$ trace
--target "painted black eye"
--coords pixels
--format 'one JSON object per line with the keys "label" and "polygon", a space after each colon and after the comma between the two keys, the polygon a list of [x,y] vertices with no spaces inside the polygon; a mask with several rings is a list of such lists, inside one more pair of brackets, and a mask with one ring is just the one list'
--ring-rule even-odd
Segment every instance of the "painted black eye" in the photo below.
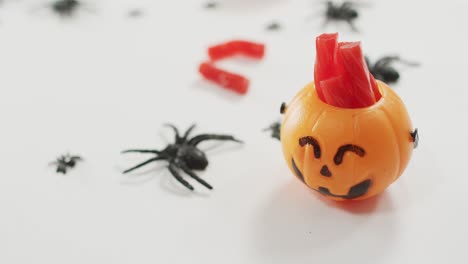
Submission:
{"label": "painted black eye", "polygon": [[346,152],[349,151],[354,153],[361,157],[363,157],[365,154],[365,150],[362,148],[356,145],[350,144],[340,146],[334,158],[334,162],[336,165],[340,165],[343,161],[343,157]]}
{"label": "painted black eye", "polygon": [[317,159],[321,157],[321,151],[320,146],[317,140],[314,138],[310,136],[306,136],[299,139],[299,145],[302,147],[306,145],[312,145],[314,149],[314,155]]}

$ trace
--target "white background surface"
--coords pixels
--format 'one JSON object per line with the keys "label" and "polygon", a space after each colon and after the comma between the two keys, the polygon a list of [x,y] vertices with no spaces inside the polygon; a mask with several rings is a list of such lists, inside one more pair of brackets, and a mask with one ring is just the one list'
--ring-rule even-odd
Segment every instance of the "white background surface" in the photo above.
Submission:
{"label": "white background surface", "polygon": [[[285,166],[279,144],[260,130],[278,118],[279,103],[288,100],[313,78],[315,37],[323,31],[320,19],[305,21],[306,16],[324,7],[318,2],[303,0],[230,0],[217,10],[203,10],[203,0],[181,1],[103,1],[87,2],[94,12],[81,12],[74,19],[60,20],[41,7],[43,1],[5,1],[0,10],[0,172],[0,263],[16,264],[43,263],[55,264],[152,263],[467,263],[468,179],[466,165],[467,133],[466,118],[468,37],[466,33],[468,1],[370,1],[373,7],[362,9],[357,25],[362,33],[351,33],[345,25],[330,24],[324,31],[341,31],[340,40],[362,40],[364,51],[373,58],[396,53],[407,59],[420,61],[422,68],[401,68],[402,78],[394,88],[404,100],[422,139],[405,174],[379,198],[343,207],[325,201],[297,181]],[[121,171],[145,159],[143,155],[119,155],[120,151],[129,147],[162,148],[172,139],[171,131],[160,127],[167,121],[184,128],[197,121],[199,132],[232,133],[247,143],[240,147],[233,143],[204,145],[211,163],[202,176],[216,188],[212,192],[193,182],[197,192],[190,193],[177,183],[161,165],[153,164],[132,175],[122,175]],[[251,79],[251,91],[243,98],[202,81],[197,72],[197,65],[206,58],[206,46],[236,37],[267,43],[267,55],[261,63],[242,59],[222,63],[226,68],[245,74]],[[63,177],[46,164],[65,151],[82,155],[86,160]],[[284,27],[280,32],[266,32],[263,27],[276,18]],[[137,19],[126,18],[126,12],[133,7],[144,9],[144,16]]]}

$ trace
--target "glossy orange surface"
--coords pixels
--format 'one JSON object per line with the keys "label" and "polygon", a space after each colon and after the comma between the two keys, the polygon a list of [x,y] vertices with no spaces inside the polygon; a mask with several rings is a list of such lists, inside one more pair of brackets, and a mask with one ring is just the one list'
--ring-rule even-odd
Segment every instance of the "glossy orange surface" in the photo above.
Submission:
{"label": "glossy orange surface", "polygon": [[[384,83],[377,81],[378,87],[382,95],[381,99],[370,107],[356,109],[340,108],[325,103],[319,99],[313,82],[301,90],[287,106],[281,128],[281,139],[284,156],[292,172],[308,186],[335,200],[356,200],[368,198],[382,192],[402,174],[410,159],[413,149],[413,141],[410,133],[413,127],[405,106],[396,93]],[[364,182],[370,183],[364,193],[357,193],[351,189]],[[317,146],[304,143],[312,139],[317,141],[321,157],[317,157]],[[345,149],[347,145],[356,151],[344,151],[341,161],[338,153],[340,148]],[[324,165],[329,170],[324,174]],[[293,166],[293,159],[296,166]]]}

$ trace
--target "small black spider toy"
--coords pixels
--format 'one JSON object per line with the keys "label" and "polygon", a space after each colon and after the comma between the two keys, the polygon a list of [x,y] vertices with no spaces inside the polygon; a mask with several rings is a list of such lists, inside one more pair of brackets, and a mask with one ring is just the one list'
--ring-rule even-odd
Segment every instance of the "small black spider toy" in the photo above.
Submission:
{"label": "small black spider toy", "polygon": [[280,140],[280,135],[281,123],[279,122],[274,122],[268,127],[263,130],[264,131],[271,131],[271,137],[276,139]]}
{"label": "small black spider toy", "polygon": [[399,56],[385,56],[378,60],[372,65],[366,55],[365,59],[368,66],[369,70],[375,78],[382,81],[386,83],[393,83],[397,82],[400,77],[399,72],[394,68],[390,65],[394,62],[399,62],[405,65],[411,66],[415,67],[420,65],[414,62],[410,62],[402,60]]}
{"label": "small black spider toy", "polygon": [[325,24],[332,20],[335,21],[344,21],[348,23],[353,31],[358,31],[354,24],[354,20],[358,18],[359,14],[355,8],[357,4],[353,2],[346,1],[341,4],[334,4],[331,0],[326,2],[327,7],[325,15]]}
{"label": "small black spider toy", "polygon": [[272,22],[266,26],[266,30],[271,31],[277,31],[281,29],[281,27],[280,23],[276,22]]}
{"label": "small black spider toy", "polygon": [[133,9],[129,11],[128,14],[129,17],[134,18],[141,17],[143,15],[143,11],[139,9]]}
{"label": "small black spider toy", "polygon": [[62,16],[72,16],[77,9],[81,4],[79,1],[75,0],[57,0],[51,4],[51,7],[53,11]]}
{"label": "small black spider toy", "polygon": [[66,174],[68,168],[74,168],[77,162],[77,161],[81,161],[83,159],[79,156],[72,156],[68,154],[64,155],[62,155],[53,162],[52,161],[51,165],[55,165],[57,166],[56,171],[58,173]]}
{"label": "small black spider toy", "polygon": [[218,3],[214,1],[210,1],[208,2],[204,5],[205,9],[216,9],[218,7]]}
{"label": "small black spider toy", "polygon": [[195,128],[195,124],[189,127],[187,131],[181,137],[178,130],[174,125],[166,124],[166,125],[174,130],[175,134],[175,142],[168,145],[164,150],[155,150],[133,149],[122,151],[122,153],[130,153],[130,152],[155,154],[155,156],[135,166],[124,171],[123,173],[127,173],[155,161],[164,160],[168,162],[168,168],[173,177],[180,183],[187,188],[193,191],[194,187],[189,183],[183,179],[179,172],[181,170],[189,176],[207,188],[211,190],[213,187],[194,173],[193,170],[205,170],[208,165],[208,160],[204,152],[197,147],[199,143],[209,140],[223,140],[241,143],[243,142],[230,135],[208,134],[201,134],[193,137],[189,137],[191,131]]}

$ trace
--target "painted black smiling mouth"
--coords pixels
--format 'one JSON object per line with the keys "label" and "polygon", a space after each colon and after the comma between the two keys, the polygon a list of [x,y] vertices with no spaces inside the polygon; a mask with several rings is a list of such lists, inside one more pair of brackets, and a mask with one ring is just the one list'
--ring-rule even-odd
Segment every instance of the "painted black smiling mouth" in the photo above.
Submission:
{"label": "painted black smiling mouth", "polygon": [[366,194],[368,190],[371,185],[371,180],[366,180],[353,186],[349,190],[347,195],[339,195],[333,194],[328,190],[329,189],[324,187],[320,187],[317,191],[324,195],[346,199],[353,199],[357,198]]}
{"label": "painted black smiling mouth", "polygon": [[[346,195],[337,195],[330,192],[328,188],[324,187],[319,187],[318,189],[312,188],[314,190],[324,195],[334,197],[346,199],[353,199],[357,198],[366,194],[371,185],[372,181],[369,179],[361,182],[351,187]],[[293,158],[292,159],[292,166],[296,175],[299,179],[305,183],[303,175],[299,169],[298,169],[296,164]]]}

